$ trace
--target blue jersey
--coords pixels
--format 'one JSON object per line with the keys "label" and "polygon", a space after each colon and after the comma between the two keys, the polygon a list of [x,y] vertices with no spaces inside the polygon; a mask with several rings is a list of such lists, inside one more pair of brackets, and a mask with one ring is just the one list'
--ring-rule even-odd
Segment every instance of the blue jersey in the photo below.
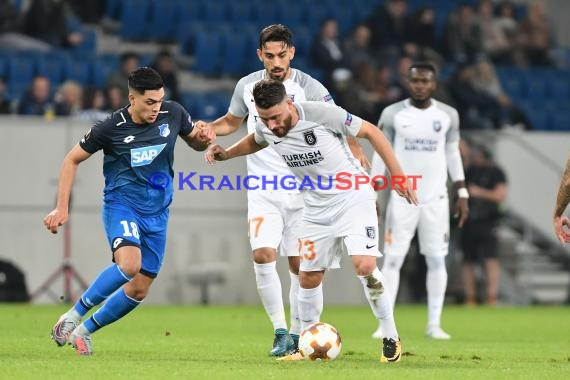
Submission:
{"label": "blue jersey", "polygon": [[[172,101],[167,101],[162,104],[158,117],[153,124],[135,124],[129,114],[126,107],[114,112],[109,118],[94,125],[79,143],[82,149],[92,154],[102,149],[104,153],[104,162],[103,171],[105,179],[104,202],[108,204],[117,203],[130,206],[138,213],[146,215],[157,215],[169,206],[172,200],[173,190],[172,184],[174,147],[178,136],[186,136],[193,130],[190,114],[179,104]],[[148,181],[151,174],[159,172],[168,176],[169,180],[164,182],[164,188],[149,185]]]}

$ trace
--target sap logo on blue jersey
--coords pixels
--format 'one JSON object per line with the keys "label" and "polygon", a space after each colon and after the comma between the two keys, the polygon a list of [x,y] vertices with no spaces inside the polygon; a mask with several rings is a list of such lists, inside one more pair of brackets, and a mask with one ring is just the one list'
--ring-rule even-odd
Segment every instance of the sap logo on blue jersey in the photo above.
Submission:
{"label": "sap logo on blue jersey", "polygon": [[159,155],[166,145],[167,144],[161,144],[157,145],[139,148],[131,149],[131,166],[134,167],[148,165]]}
{"label": "sap logo on blue jersey", "polygon": [[165,137],[167,137],[170,133],[169,124],[162,124],[158,126],[160,136]]}

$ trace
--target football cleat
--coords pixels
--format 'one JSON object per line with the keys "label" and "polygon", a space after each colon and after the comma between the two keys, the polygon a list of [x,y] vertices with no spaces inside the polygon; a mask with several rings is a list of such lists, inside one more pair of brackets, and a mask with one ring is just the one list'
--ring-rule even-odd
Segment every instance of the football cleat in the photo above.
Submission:
{"label": "football cleat", "polygon": [[431,325],[427,327],[425,334],[426,337],[439,340],[448,340],[452,338],[449,334],[442,330],[440,326],[436,325]]}
{"label": "football cleat", "polygon": [[78,355],[83,356],[88,356],[93,355],[93,347],[90,334],[83,335],[77,334],[72,333],[69,339],[70,343],[77,352]]}
{"label": "football cleat", "polygon": [[53,327],[51,331],[51,336],[58,346],[63,346],[67,343],[70,336],[79,323],[71,318],[67,317],[67,313],[61,316],[58,321]]}
{"label": "football cleat", "polygon": [[292,352],[295,352],[299,350],[299,335],[295,334],[290,334],[290,335],[293,340],[294,345],[293,348]]}
{"label": "football cleat", "polygon": [[300,361],[305,360],[299,351],[294,351],[296,352],[290,353],[291,354],[275,359],[278,361]]}
{"label": "football cleat", "polygon": [[293,351],[295,343],[289,333],[284,329],[277,329],[275,332],[275,336],[272,348],[270,352],[270,356],[281,357],[287,355]]}
{"label": "football cleat", "polygon": [[383,344],[382,353],[380,359],[380,363],[395,363],[400,361],[402,352],[401,349],[401,343],[399,339],[397,341],[391,338],[383,338]]}

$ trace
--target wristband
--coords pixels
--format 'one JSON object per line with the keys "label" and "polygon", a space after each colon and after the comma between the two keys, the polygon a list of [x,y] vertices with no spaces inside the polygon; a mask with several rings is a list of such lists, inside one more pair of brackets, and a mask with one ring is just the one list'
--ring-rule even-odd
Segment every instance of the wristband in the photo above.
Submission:
{"label": "wristband", "polygon": [[463,187],[464,188],[459,188],[457,192],[459,198],[462,198],[469,199],[469,194],[467,189]]}

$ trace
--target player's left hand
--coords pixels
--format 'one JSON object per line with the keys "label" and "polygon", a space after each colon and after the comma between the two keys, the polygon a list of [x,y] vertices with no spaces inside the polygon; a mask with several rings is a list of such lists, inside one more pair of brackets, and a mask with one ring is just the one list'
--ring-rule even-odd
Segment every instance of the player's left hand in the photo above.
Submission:
{"label": "player's left hand", "polygon": [[458,198],[458,199],[455,206],[454,214],[454,218],[458,218],[458,225],[461,229],[467,220],[469,212],[468,203],[468,199],[466,198]]}
{"label": "player's left hand", "polygon": [[68,218],[68,212],[60,210],[56,208],[43,218],[43,222],[45,227],[53,234],[58,234],[58,228],[67,222]]}
{"label": "player's left hand", "polygon": [[413,188],[413,187],[409,179],[406,179],[406,181],[402,186],[398,185],[394,186],[394,189],[398,194],[406,199],[408,203],[416,205],[420,204],[419,203],[416,192]]}
{"label": "player's left hand", "polygon": [[554,226],[555,234],[558,240],[563,244],[570,242],[570,220],[565,216],[561,216],[559,217],[555,217],[553,221]]}
{"label": "player's left hand", "polygon": [[206,162],[211,165],[214,165],[216,161],[223,161],[227,159],[227,153],[225,149],[219,145],[215,145],[211,146],[207,151],[204,156]]}
{"label": "player's left hand", "polygon": [[215,141],[216,137],[215,129],[209,124],[205,122],[200,120],[195,123],[195,127],[198,128],[198,133],[196,136],[197,140],[206,144],[209,145]]}
{"label": "player's left hand", "polygon": [[355,158],[359,161],[362,166],[366,171],[370,170],[371,166],[371,164],[363,149],[362,148],[355,154]]}

